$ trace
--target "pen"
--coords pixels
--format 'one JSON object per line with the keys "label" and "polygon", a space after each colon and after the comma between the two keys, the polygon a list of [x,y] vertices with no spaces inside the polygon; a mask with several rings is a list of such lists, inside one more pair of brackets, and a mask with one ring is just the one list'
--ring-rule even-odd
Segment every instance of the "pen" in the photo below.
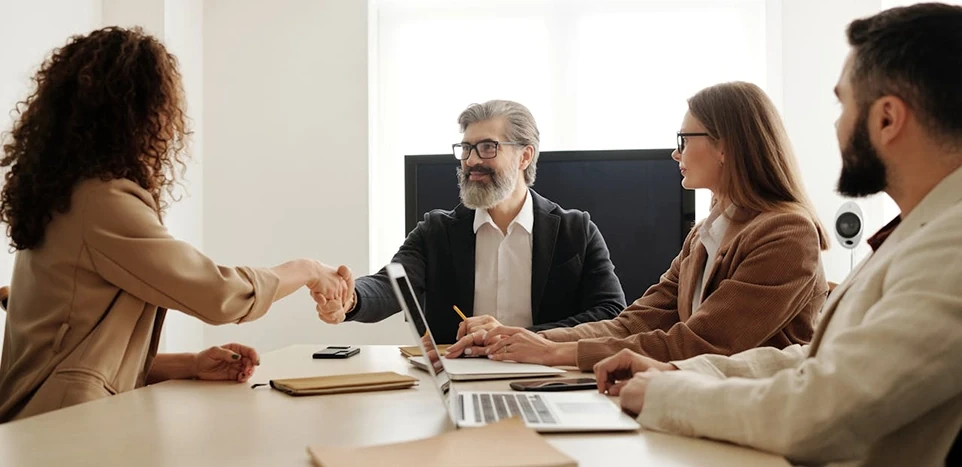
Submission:
{"label": "pen", "polygon": [[466,317],[459,308],[455,305],[453,305],[453,308],[456,313],[460,316],[462,320],[466,321],[467,319]]}

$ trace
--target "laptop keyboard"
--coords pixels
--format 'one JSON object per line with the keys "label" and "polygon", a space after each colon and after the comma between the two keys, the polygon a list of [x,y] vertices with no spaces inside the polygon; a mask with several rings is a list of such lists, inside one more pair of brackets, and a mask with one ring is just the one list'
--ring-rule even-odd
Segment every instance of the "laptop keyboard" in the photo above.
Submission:
{"label": "laptop keyboard", "polygon": [[[528,423],[541,424],[557,424],[556,420],[549,410],[541,395],[509,394],[471,394],[474,411],[474,420],[489,423],[519,415]],[[464,407],[463,395],[459,395],[462,408]]]}

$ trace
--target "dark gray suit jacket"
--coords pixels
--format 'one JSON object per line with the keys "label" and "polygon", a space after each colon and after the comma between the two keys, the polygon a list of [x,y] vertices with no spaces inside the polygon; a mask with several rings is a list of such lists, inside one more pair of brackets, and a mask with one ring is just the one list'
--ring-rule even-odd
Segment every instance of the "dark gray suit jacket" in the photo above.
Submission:
{"label": "dark gray suit jacket", "polygon": [[[612,319],[626,307],[623,290],[615,274],[604,239],[586,212],[564,209],[529,189],[534,209],[531,294],[532,330],[536,331],[558,327],[571,327],[585,322]],[[456,304],[468,317],[473,315],[475,277],[475,254],[474,211],[461,205],[450,211],[436,210],[429,212],[410,234],[392,260],[403,265],[438,344],[454,343],[460,319],[451,307]],[[377,273],[356,279],[357,302],[354,311],[348,314],[347,319],[360,322],[377,322],[401,311],[384,268]]]}

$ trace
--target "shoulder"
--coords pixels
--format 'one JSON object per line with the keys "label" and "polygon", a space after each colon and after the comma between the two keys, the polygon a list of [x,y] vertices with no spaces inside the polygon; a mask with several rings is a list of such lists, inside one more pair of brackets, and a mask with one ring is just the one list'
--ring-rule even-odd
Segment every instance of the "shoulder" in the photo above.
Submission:
{"label": "shoulder", "polygon": [[754,229],[762,231],[776,230],[795,229],[808,230],[814,232],[816,229],[816,225],[810,214],[800,207],[791,206],[787,206],[774,210],[756,214],[749,224]]}
{"label": "shoulder", "polygon": [[542,196],[532,189],[530,191],[532,198],[533,207],[536,216],[541,215],[558,216],[563,225],[566,224],[585,228],[590,221],[590,215],[585,211],[563,207],[557,203]]}
{"label": "shoulder", "polygon": [[122,179],[105,180],[97,179],[88,179],[79,183],[74,191],[74,199],[85,231],[125,231],[145,225],[157,225],[161,223],[159,209],[151,194],[133,181]]}
{"label": "shoulder", "polygon": [[422,234],[426,234],[440,232],[447,230],[449,226],[463,222],[473,222],[474,216],[474,210],[468,208],[461,204],[459,204],[452,210],[435,209],[425,213],[415,228],[415,230]]}
{"label": "shoulder", "polygon": [[744,224],[742,234],[748,240],[762,243],[788,237],[793,243],[813,245],[816,250],[820,249],[820,235],[815,221],[805,209],[795,206],[786,206],[775,210],[757,213]]}
{"label": "shoulder", "polygon": [[74,190],[74,198],[85,204],[96,203],[93,207],[104,206],[110,206],[115,207],[127,205],[133,206],[145,205],[154,211],[158,210],[156,203],[149,192],[130,180],[122,179],[103,180],[94,178],[80,181]]}

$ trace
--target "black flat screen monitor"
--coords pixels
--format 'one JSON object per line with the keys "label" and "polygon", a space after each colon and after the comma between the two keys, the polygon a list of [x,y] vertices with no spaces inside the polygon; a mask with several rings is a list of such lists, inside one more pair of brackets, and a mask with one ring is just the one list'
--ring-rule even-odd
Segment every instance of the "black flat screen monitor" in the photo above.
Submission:
{"label": "black flat screen monitor", "polygon": [[[629,304],[659,280],[681,248],[682,244],[695,222],[695,207],[694,192],[683,188],[677,163],[670,158],[672,149],[646,149],[640,150],[561,151],[542,152],[539,158],[534,191],[566,208],[587,211],[604,237]],[[406,213],[406,232],[413,230],[426,212],[436,209],[452,210],[460,203],[456,172],[459,162],[452,154],[439,155],[410,155],[405,157]]]}

